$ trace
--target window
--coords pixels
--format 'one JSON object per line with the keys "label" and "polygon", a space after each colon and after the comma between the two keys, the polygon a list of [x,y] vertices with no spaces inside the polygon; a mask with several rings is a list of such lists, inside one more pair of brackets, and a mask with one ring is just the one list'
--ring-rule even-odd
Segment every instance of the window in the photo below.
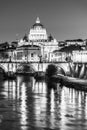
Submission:
{"label": "window", "polygon": [[35,54],[31,53],[31,57],[34,57],[34,55]]}
{"label": "window", "polygon": [[20,60],[22,59],[23,53],[24,52],[17,52],[17,59]]}

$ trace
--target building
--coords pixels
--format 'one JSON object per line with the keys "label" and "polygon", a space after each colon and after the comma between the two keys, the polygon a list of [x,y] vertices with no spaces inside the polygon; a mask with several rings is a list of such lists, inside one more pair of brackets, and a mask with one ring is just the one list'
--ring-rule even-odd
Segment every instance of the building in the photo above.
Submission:
{"label": "building", "polygon": [[65,40],[65,42],[67,46],[72,45],[78,45],[83,46],[84,42],[82,39],[75,39],[73,40]]}
{"label": "building", "polygon": [[67,53],[65,52],[61,52],[58,50],[56,50],[51,53],[50,54],[50,62],[66,62]]}
{"label": "building", "polygon": [[30,49],[29,47],[35,46],[39,47],[41,51],[41,52],[40,56],[42,61],[49,61],[49,57],[50,53],[54,51],[54,50],[58,48],[58,43],[56,39],[55,39],[50,35],[48,35],[46,29],[43,24],[42,25],[38,16],[34,25],[33,23],[33,25],[30,29],[29,33],[27,37],[26,36],[18,42],[18,48],[22,47],[20,46],[30,46],[28,47],[30,51]]}
{"label": "building", "polygon": [[17,47],[15,51],[13,53],[13,60],[14,60],[22,62],[24,61],[25,62],[38,62],[42,59],[40,59],[41,53],[40,47],[39,47],[35,45],[24,45]]}
{"label": "building", "polygon": [[77,62],[86,63],[87,61],[87,50],[83,50],[81,51],[73,51],[72,54],[72,60],[73,62]]}
{"label": "building", "polygon": [[7,61],[9,61],[13,55],[12,54],[14,53],[12,53],[16,48],[8,43],[9,42],[3,42],[5,43],[1,43],[0,46],[0,60]]}

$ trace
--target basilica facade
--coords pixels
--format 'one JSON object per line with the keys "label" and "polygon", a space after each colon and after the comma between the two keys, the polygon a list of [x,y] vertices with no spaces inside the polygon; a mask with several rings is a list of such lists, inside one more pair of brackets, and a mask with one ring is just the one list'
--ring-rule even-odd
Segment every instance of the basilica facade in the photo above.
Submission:
{"label": "basilica facade", "polygon": [[[25,60],[27,59],[28,61],[32,61],[32,59],[36,61],[40,61],[38,60],[45,61],[50,61],[50,52],[51,54],[54,50],[58,49],[58,44],[57,40],[52,37],[52,36],[47,34],[47,31],[43,24],[42,25],[38,16],[35,23],[35,24],[32,25],[29,31],[29,34],[25,36],[23,37],[25,38],[20,39],[18,43],[18,46],[15,52],[17,56],[17,59]],[[27,50],[27,54],[26,56],[24,52],[26,52],[26,51],[24,50]]]}

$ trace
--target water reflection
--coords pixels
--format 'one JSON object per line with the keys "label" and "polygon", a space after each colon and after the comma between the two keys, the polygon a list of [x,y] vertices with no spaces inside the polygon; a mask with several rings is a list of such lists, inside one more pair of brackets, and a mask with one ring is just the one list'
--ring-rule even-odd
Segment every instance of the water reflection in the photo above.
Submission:
{"label": "water reflection", "polygon": [[18,75],[17,80],[5,80],[7,81],[1,80],[0,83],[0,130],[9,130],[9,128],[13,130],[20,130],[37,129],[41,129],[39,130],[46,129],[51,129],[70,130],[77,129],[81,130],[85,130],[87,127],[87,93],[82,91],[78,91],[74,89],[70,88],[69,88],[64,87],[66,86],[60,87],[58,83],[48,82],[42,81],[40,82],[36,82],[32,77],[26,76],[19,76]]}
{"label": "water reflection", "polygon": [[62,123],[62,128],[66,127],[65,128],[65,130],[68,129],[76,129],[77,126],[77,129],[84,129],[82,130],[86,129],[87,125],[85,122],[87,121],[87,108],[85,106],[87,101],[86,100],[87,97],[85,92],[77,91],[73,89],[69,89],[65,88],[63,89],[62,98],[61,107]]}

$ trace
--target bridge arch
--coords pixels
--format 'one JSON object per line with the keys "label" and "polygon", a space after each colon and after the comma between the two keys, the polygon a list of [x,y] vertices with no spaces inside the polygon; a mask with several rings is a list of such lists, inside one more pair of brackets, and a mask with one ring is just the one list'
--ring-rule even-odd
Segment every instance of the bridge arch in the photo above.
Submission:
{"label": "bridge arch", "polygon": [[49,64],[46,69],[46,74],[50,76],[57,74],[61,74],[66,75],[66,71],[63,69],[65,68],[60,65],[56,64]]}
{"label": "bridge arch", "polygon": [[4,73],[8,71],[7,70],[4,66],[5,65],[1,65],[0,63],[0,73]]}
{"label": "bridge arch", "polygon": [[17,67],[17,72],[22,73],[20,72],[29,73],[34,73],[35,71],[35,70],[32,64],[19,64]]}

